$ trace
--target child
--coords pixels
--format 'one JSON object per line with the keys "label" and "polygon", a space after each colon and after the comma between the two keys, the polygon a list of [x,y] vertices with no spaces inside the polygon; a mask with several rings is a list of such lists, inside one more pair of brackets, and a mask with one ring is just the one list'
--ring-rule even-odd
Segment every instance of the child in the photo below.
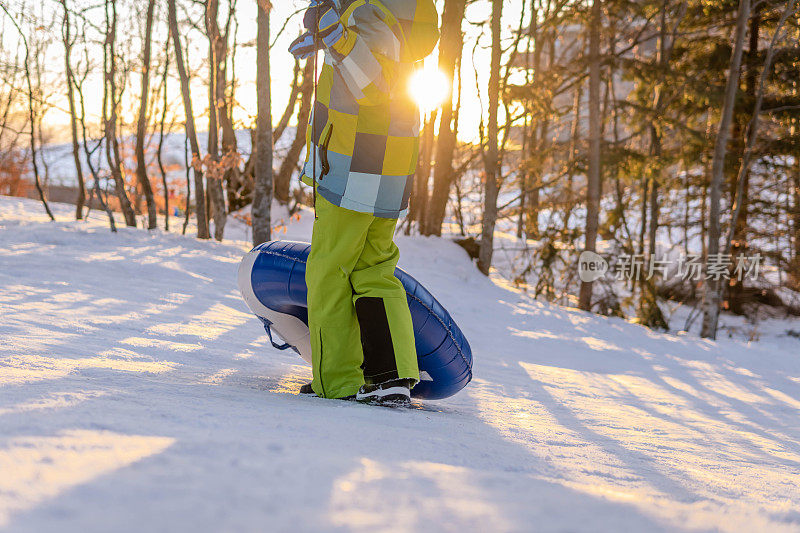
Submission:
{"label": "child", "polygon": [[410,400],[410,390],[419,379],[413,329],[404,288],[393,273],[400,255],[393,237],[398,218],[406,213],[418,155],[419,137],[419,110],[408,94],[408,81],[416,63],[430,53],[438,40],[438,15],[432,0],[324,0],[313,0],[303,19],[308,31],[293,42],[289,50],[298,58],[308,58],[320,48],[325,52],[312,113],[307,130],[308,154],[301,180],[314,187],[316,216],[306,276],[313,363],[313,381],[300,390],[327,398],[354,398],[365,402],[407,404]]}

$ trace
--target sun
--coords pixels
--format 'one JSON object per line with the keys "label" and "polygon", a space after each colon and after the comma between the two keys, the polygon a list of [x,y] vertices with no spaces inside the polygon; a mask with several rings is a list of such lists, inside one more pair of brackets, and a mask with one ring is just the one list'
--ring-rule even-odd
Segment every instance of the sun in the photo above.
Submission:
{"label": "sun", "polygon": [[409,83],[409,90],[412,97],[423,112],[429,112],[439,107],[449,95],[450,91],[450,86],[448,79],[444,73],[434,66],[430,68],[426,66],[416,71],[412,76]]}

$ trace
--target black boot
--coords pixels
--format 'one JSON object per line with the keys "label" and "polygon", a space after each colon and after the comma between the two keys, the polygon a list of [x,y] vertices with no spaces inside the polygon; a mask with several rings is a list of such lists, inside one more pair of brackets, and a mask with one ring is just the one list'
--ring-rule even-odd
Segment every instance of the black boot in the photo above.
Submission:
{"label": "black boot", "polygon": [[379,405],[403,407],[410,405],[410,392],[415,380],[402,378],[389,380],[376,385],[363,385],[359,390],[356,396],[357,401]]}

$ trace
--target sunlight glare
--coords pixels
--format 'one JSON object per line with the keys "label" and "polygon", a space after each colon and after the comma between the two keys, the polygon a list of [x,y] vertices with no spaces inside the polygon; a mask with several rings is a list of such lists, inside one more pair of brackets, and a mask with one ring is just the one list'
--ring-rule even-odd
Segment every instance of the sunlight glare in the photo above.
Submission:
{"label": "sunlight glare", "polygon": [[409,88],[412,97],[423,112],[428,112],[435,109],[448,97],[450,90],[447,76],[435,67],[430,68],[426,67],[415,72],[410,79]]}

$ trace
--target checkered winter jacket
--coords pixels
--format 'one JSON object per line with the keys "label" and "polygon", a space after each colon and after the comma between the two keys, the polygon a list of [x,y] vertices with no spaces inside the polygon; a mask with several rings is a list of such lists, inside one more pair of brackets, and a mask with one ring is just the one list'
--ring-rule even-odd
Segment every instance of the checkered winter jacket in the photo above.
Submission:
{"label": "checkered winter jacket", "polygon": [[385,218],[398,218],[406,213],[419,150],[419,110],[408,93],[408,81],[415,63],[430,54],[438,39],[438,16],[433,0],[343,0],[340,19],[346,29],[340,40],[325,51],[325,58],[318,82],[317,96],[307,130],[308,152],[316,155],[316,162],[307,155],[302,180],[312,186],[315,167],[318,193],[336,206]]}

